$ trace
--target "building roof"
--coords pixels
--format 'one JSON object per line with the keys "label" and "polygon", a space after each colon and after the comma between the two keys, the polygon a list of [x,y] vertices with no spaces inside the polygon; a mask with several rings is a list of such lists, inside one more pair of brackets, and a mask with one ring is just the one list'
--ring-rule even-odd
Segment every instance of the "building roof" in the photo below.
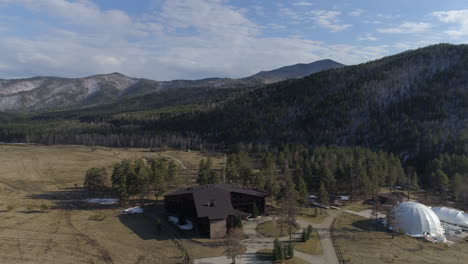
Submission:
{"label": "building roof", "polygon": [[213,184],[191,187],[175,191],[166,195],[167,196],[174,196],[188,194],[192,194],[198,217],[207,217],[210,219],[223,219],[230,215],[237,215],[240,213],[233,208],[230,199],[230,193],[240,193],[254,196],[267,197],[266,193],[261,192],[251,189],[240,188],[230,184],[218,183],[220,184]]}
{"label": "building roof", "polygon": [[255,196],[267,197],[267,194],[253,189],[240,188],[231,184],[221,183],[217,183],[219,184],[210,184],[190,187],[178,190],[170,193],[165,196],[167,196],[185,194],[210,191],[216,189],[220,189],[229,192],[233,192],[247,194]]}
{"label": "building roof", "polygon": [[397,231],[404,232],[408,235],[418,237],[423,237],[426,233],[433,237],[443,235],[444,231],[442,227],[439,219],[435,213],[428,207],[422,204],[414,202],[403,202],[394,207],[395,227]]}

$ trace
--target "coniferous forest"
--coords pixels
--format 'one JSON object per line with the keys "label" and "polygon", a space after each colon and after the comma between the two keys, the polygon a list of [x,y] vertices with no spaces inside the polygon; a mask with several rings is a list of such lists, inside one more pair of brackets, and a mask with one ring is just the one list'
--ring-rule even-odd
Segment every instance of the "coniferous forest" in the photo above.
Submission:
{"label": "coniferous forest", "polygon": [[[281,145],[303,146],[302,154],[289,158],[287,167],[296,168],[296,185],[302,179],[310,185],[315,185],[311,175],[322,178],[327,191],[338,192],[344,191],[369,194],[378,186],[393,184],[402,180],[403,171],[400,164],[411,169],[418,184],[436,189],[443,193],[457,192],[456,183],[468,181],[464,165],[468,151],[468,129],[467,125],[468,107],[468,45],[439,44],[403,53],[362,64],[322,71],[300,79],[287,80],[272,84],[245,88],[220,89],[209,87],[202,88],[170,89],[93,106],[25,112],[0,112],[0,141],[48,144],[72,144],[156,148],[166,146],[182,149],[227,150],[234,145],[242,143],[246,151],[279,149]],[[255,180],[260,188],[266,188],[271,156],[262,153],[262,173],[247,180],[237,175],[229,180],[248,186]],[[243,158],[232,156],[229,162],[233,164]],[[342,148],[325,146],[359,146],[359,148]],[[336,181],[347,183],[333,186]]]}

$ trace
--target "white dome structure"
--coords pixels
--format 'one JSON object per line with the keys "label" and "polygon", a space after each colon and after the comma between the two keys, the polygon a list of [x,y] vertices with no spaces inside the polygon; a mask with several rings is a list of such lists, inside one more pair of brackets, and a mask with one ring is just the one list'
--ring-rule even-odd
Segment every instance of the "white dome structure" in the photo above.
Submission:
{"label": "white dome structure", "polygon": [[468,228],[468,214],[462,211],[450,208],[444,207],[433,207],[432,209],[442,222],[446,222],[447,223],[457,225],[466,228]]}
{"label": "white dome structure", "polygon": [[414,202],[402,202],[394,207],[395,227],[394,225],[395,230],[399,232],[403,232],[407,235],[418,237],[424,237],[426,234],[434,238],[444,237],[444,230],[438,217],[430,208],[422,204]]}

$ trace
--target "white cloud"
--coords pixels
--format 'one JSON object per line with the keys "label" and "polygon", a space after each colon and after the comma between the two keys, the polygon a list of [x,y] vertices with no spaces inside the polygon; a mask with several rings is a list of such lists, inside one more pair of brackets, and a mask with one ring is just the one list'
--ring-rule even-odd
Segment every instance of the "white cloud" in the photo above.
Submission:
{"label": "white cloud", "polygon": [[314,10],[313,10],[309,13],[311,14],[314,21],[321,26],[329,29],[333,32],[343,31],[344,30],[352,26],[351,24],[342,24],[338,18],[339,15],[341,15],[341,11]]}
{"label": "white cloud", "polygon": [[270,23],[269,25],[268,23],[268,27],[274,30],[280,30],[288,28],[286,26],[274,23]]}
{"label": "white cloud", "polygon": [[361,16],[365,11],[366,10],[358,9],[353,11],[352,11],[348,13],[348,15],[358,17],[356,16]]}
{"label": "white cloud", "polygon": [[460,37],[468,35],[468,9],[461,9],[463,10],[459,10],[443,11],[433,12],[432,15],[438,18],[441,22],[446,23],[456,24],[457,26],[458,27],[448,30],[446,30],[445,33],[454,38],[460,38]]}
{"label": "white cloud", "polygon": [[424,32],[428,30],[432,27],[432,24],[428,23],[420,22],[405,22],[395,27],[385,28],[378,28],[377,31],[381,33],[388,34],[408,34],[419,33]]}
{"label": "white cloud", "polygon": [[[100,73],[119,72],[132,76],[163,80],[184,78],[190,79],[214,76],[243,77],[259,71],[301,62],[310,62],[320,59],[329,58],[347,64],[358,63],[390,54],[387,46],[352,45],[338,45],[306,39],[298,36],[282,37],[262,37],[262,27],[251,21],[243,11],[228,5],[226,1],[206,0],[168,0],[156,11],[143,15],[141,19],[134,18],[120,10],[106,11],[87,1],[48,0],[38,1],[19,0],[13,1],[0,0],[0,3],[19,5],[42,14],[46,14],[62,21],[61,25],[47,25],[47,32],[29,36],[16,36],[0,35],[0,62],[9,68],[2,67],[2,77],[44,75],[71,77],[84,76]],[[316,11],[312,21],[333,31],[343,30],[351,25],[341,25],[338,16],[342,13],[335,11]],[[72,23],[73,27],[61,26]],[[75,18],[76,14],[86,18]]]}
{"label": "white cloud", "polygon": [[358,38],[359,41],[376,41],[379,39],[375,37],[372,34],[368,33],[365,34],[359,37]]}
{"label": "white cloud", "polygon": [[301,2],[296,2],[291,5],[295,6],[311,6],[315,5],[311,2],[303,1],[299,1]]}

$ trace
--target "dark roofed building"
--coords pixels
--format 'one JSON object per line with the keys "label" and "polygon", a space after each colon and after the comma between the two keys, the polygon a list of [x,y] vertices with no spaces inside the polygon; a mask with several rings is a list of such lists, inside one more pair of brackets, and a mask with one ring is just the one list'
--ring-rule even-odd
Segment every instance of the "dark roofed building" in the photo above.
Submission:
{"label": "dark roofed building", "polygon": [[227,228],[230,224],[233,216],[246,216],[252,213],[253,204],[255,204],[259,212],[263,214],[265,207],[265,198],[268,194],[251,189],[240,188],[233,185],[220,183],[221,184],[212,184],[187,188],[170,193],[165,196],[165,208],[168,213],[193,219],[198,232],[202,235],[207,235],[211,238],[220,238],[225,236]]}

